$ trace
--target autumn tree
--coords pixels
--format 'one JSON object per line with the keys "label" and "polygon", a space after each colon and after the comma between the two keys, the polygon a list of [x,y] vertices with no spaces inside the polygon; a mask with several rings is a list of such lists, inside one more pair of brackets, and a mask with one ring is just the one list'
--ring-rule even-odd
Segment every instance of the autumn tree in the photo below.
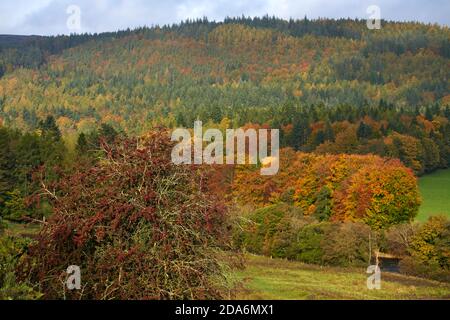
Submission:
{"label": "autumn tree", "polygon": [[257,207],[262,207],[270,204],[282,202],[292,203],[301,209],[304,215],[312,216],[321,221],[352,221],[365,223],[375,228],[382,228],[412,220],[418,212],[420,201],[416,178],[413,173],[398,160],[390,160],[371,155],[321,155],[296,152],[290,149],[281,149],[280,154],[280,169],[278,174],[272,177],[266,177],[259,175],[257,170],[251,167],[237,168],[233,185],[233,193],[237,202],[242,205],[253,205]]}

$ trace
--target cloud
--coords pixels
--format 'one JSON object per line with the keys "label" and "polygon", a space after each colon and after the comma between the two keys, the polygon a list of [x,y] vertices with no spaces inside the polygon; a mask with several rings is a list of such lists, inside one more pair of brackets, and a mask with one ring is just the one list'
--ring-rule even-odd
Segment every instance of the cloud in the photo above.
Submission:
{"label": "cloud", "polygon": [[324,17],[336,18],[357,17],[366,18],[366,8],[373,4],[380,6],[383,18],[391,20],[415,20],[428,23],[437,23],[449,25],[450,2],[446,0],[437,0],[424,2],[419,0],[406,1],[394,0],[338,0],[334,1],[318,0],[256,0],[252,1],[240,0],[137,0],[17,0],[13,1],[0,1],[0,34],[67,34],[75,31],[67,28],[67,21],[70,16],[67,12],[67,8],[71,5],[77,5],[81,11],[81,32],[98,32],[111,31],[147,25],[175,23],[188,18],[199,18],[206,16],[211,19],[220,20],[227,16],[261,16],[265,14],[273,15],[283,18],[302,18],[306,15],[311,18]]}

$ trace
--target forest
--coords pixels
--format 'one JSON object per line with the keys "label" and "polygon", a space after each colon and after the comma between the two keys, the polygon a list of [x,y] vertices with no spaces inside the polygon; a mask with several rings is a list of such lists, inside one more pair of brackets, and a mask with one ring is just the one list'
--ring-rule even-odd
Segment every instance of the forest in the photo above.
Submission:
{"label": "forest", "polygon": [[[273,17],[250,18],[242,17],[216,22],[205,18],[172,25],[137,28],[111,33],[45,37],[0,36],[0,262],[0,299],[221,299],[231,290],[223,266],[243,268],[242,255],[247,252],[319,265],[359,267],[372,263],[376,251],[402,257],[401,273],[450,282],[450,221],[444,217],[432,217],[424,223],[415,222],[421,202],[416,178],[450,166],[450,28],[431,24],[383,21],[383,29],[372,33],[363,20],[346,19],[284,20]],[[273,177],[260,176],[258,165],[176,166],[170,163],[170,129],[191,128],[198,119],[208,128],[280,129],[280,172]],[[72,264],[81,265],[87,286],[80,293],[61,290],[62,271]],[[39,230],[30,236],[15,235],[10,225],[38,225]]]}

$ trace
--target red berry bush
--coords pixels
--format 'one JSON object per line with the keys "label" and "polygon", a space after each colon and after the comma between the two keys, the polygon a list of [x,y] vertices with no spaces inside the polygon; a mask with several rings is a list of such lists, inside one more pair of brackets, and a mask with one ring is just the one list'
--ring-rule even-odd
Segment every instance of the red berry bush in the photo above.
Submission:
{"label": "red berry bush", "polygon": [[[206,299],[222,297],[219,284],[223,278],[223,270],[217,256],[228,237],[226,209],[215,195],[208,192],[208,171],[200,166],[177,166],[172,164],[170,156],[173,145],[170,141],[168,132],[161,129],[138,139],[123,139],[112,145],[102,144],[104,155],[90,168],[80,168],[53,185],[43,187],[53,207],[54,213],[41,232],[35,244],[30,247],[28,258],[22,266],[22,276],[37,284],[46,299]],[[69,291],[65,285],[66,270],[69,265],[78,265],[81,269],[81,290]]]}

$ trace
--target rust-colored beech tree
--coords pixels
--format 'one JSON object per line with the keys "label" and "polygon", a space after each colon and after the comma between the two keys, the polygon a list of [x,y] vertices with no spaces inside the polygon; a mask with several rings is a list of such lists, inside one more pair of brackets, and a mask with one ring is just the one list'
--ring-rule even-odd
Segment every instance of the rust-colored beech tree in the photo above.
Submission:
{"label": "rust-colored beech tree", "polygon": [[[208,192],[208,173],[201,167],[172,165],[170,155],[172,147],[167,130],[157,130],[141,138],[123,139],[112,145],[102,144],[104,156],[91,168],[78,168],[77,172],[62,178],[56,185],[42,186],[54,209],[54,213],[38,236],[37,242],[30,248],[28,257],[21,267],[22,276],[32,280],[47,299],[198,299],[221,298],[221,291],[219,285],[223,270],[217,259],[217,254],[227,238],[226,208],[214,195]],[[66,270],[71,264],[81,267],[81,290],[68,291],[65,285],[67,275]]]}
{"label": "rust-colored beech tree", "polygon": [[291,203],[300,208],[305,216],[313,216],[321,220],[363,222],[375,228],[384,228],[396,224],[407,222],[413,219],[417,213],[420,203],[420,198],[416,178],[411,169],[405,167],[399,160],[382,158],[374,155],[337,155],[294,152],[292,149],[282,149],[280,153],[280,171],[276,176],[266,177],[258,175],[257,167],[237,168],[232,189],[236,202],[241,205],[252,205],[256,207],[263,207],[269,204],[284,202]]}

